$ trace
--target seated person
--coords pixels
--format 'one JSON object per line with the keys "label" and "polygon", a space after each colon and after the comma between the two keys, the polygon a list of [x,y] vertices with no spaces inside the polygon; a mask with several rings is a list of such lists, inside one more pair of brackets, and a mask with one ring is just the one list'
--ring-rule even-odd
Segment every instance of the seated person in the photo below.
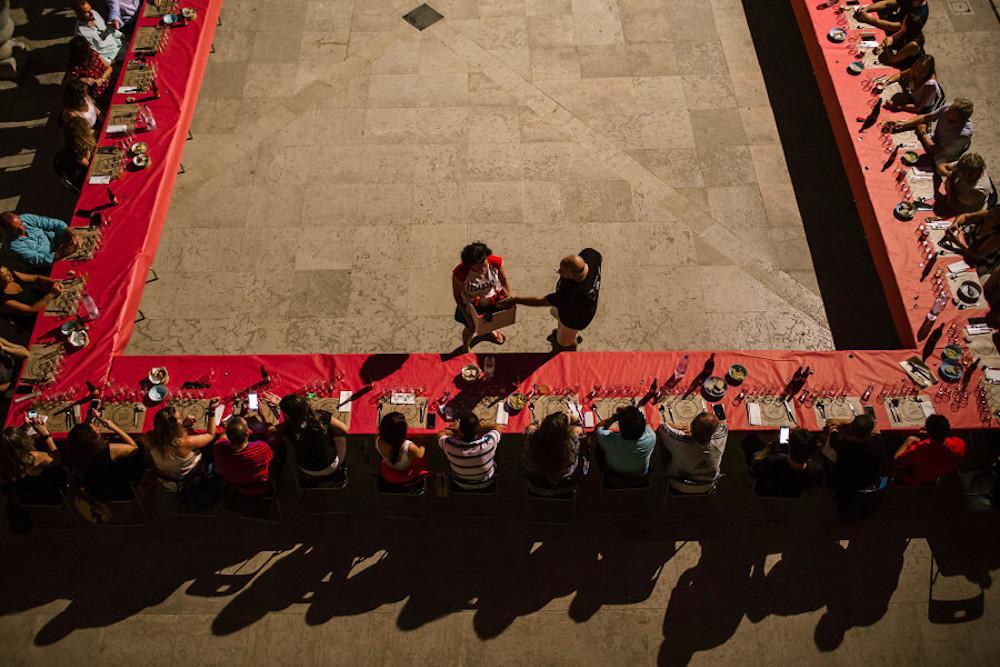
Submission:
{"label": "seated person", "polygon": [[37,433],[37,437],[31,437],[23,428],[7,427],[0,431],[0,485],[8,486],[25,502],[37,501],[41,504],[57,504],[61,501],[58,490],[66,484],[65,476],[59,467],[60,454],[42,419],[36,418],[28,421]]}
{"label": "seated person", "polygon": [[279,476],[284,456],[278,455],[266,441],[251,438],[251,431],[247,420],[240,416],[232,416],[226,425],[225,433],[226,437],[216,442],[213,451],[213,462],[219,474],[230,486],[233,490],[243,495],[254,496],[262,496],[271,494],[276,491],[275,481]]}
{"label": "seated person", "polygon": [[929,16],[929,8],[927,0],[883,0],[855,9],[853,16],[858,22],[870,25],[889,33],[895,32],[900,29],[903,17],[908,14],[913,14],[920,20],[922,25],[926,23]]}
{"label": "seated person", "polygon": [[713,491],[719,475],[719,471],[728,436],[728,428],[713,413],[702,412],[687,426],[677,423],[661,424],[657,431],[658,438],[670,460],[667,467],[668,483],[672,491],[682,493],[707,493]]}
{"label": "seated person", "polygon": [[[923,114],[905,122],[888,121],[884,126],[887,131],[896,132],[914,129],[921,144],[934,161],[936,173],[942,178],[946,178],[953,165],[970,148],[973,132],[971,118],[974,108],[973,103],[965,98],[956,98],[952,103],[942,107],[931,113]],[[930,123],[934,123],[933,132],[928,130]]]}
{"label": "seated person", "polygon": [[92,128],[97,127],[100,117],[100,112],[96,104],[87,91],[86,85],[78,80],[72,80],[67,84],[62,115],[64,124],[75,118],[82,118]]}
{"label": "seated person", "polygon": [[76,35],[83,37],[91,48],[108,64],[113,64],[124,57],[123,36],[119,30],[108,27],[101,15],[95,11],[87,0],[75,0],[73,8],[77,18],[75,30]]}
{"label": "seated person", "polygon": [[966,453],[966,443],[960,437],[952,436],[948,419],[942,415],[933,414],[926,419],[924,431],[917,435],[908,437],[895,455],[895,482],[906,485],[920,485],[931,484],[957,470]]}
{"label": "seated person", "polygon": [[1000,329],[1000,268],[995,268],[985,282],[983,292],[990,310],[986,318],[987,323],[994,329]]}
{"label": "seated person", "polygon": [[989,198],[994,191],[993,184],[986,170],[984,161],[978,153],[966,153],[956,163],[944,183],[948,207],[956,213],[972,213],[985,209]]}
{"label": "seated person", "polygon": [[[76,475],[79,482],[91,499],[99,501],[126,500],[133,496],[130,483],[139,481],[144,471],[142,453],[134,440],[118,424],[105,420],[99,412],[93,412],[93,421],[74,426],[68,433],[66,445],[66,462]],[[93,422],[113,432],[116,442],[108,442],[95,426]]]}
{"label": "seated person", "polygon": [[29,351],[22,345],[0,338],[0,396],[13,397],[13,389],[19,375],[23,362],[29,355]]}
{"label": "seated person", "polygon": [[44,310],[48,303],[62,292],[62,284],[44,276],[13,271],[4,266],[0,266],[0,313],[9,316],[14,324],[22,330],[31,331],[35,316]]}
{"label": "seated person", "polygon": [[109,15],[108,24],[116,29],[123,28],[129,32],[133,29],[139,15],[139,9],[142,4],[141,0],[108,0],[108,5]]}
{"label": "seated person", "polygon": [[925,55],[920,58],[909,68],[891,75],[884,82],[885,86],[898,81],[902,90],[901,94],[894,96],[892,100],[885,102],[883,106],[886,110],[920,114],[926,114],[934,111],[944,104],[944,92],[936,78],[935,61],[932,55]]}
{"label": "seated person", "polygon": [[80,80],[87,86],[89,95],[103,108],[110,100],[110,87],[112,72],[112,66],[101,57],[88,43],[84,37],[77,35],[68,42],[70,57],[69,67],[65,78],[66,82],[76,79]]}
{"label": "seated person", "polygon": [[909,69],[925,54],[924,48],[925,38],[922,31],[923,25],[918,16],[906,13],[903,17],[900,27],[897,31],[887,35],[874,52],[883,64],[890,65],[902,70]]}
{"label": "seated person", "polygon": [[492,487],[496,470],[495,456],[500,440],[502,427],[493,422],[482,422],[474,411],[465,411],[457,422],[448,426],[438,434],[438,444],[448,459],[453,483],[460,488],[474,490]]}
{"label": "seated person", "polygon": [[822,467],[810,461],[817,447],[816,437],[806,429],[796,428],[790,432],[787,453],[781,451],[778,447],[768,446],[756,455],[751,465],[751,471],[756,479],[755,494],[761,496],[791,498],[798,498],[805,491],[822,483],[823,478]]}
{"label": "seated person", "polygon": [[408,426],[404,415],[395,411],[387,414],[380,421],[375,446],[381,458],[379,473],[381,480],[388,484],[403,487],[415,486],[422,483],[427,474],[425,455],[425,447],[416,444],[407,438]]}
{"label": "seated person", "polygon": [[218,424],[215,415],[215,408],[219,403],[219,399],[215,398],[210,401],[208,409],[210,415],[207,431],[201,434],[192,433],[195,419],[189,416],[182,419],[174,406],[166,406],[155,414],[152,430],[147,434],[147,450],[163,487],[169,490],[177,490],[179,482],[193,480],[203,475],[206,469],[203,460],[203,451],[215,441]]}
{"label": "seated person", "polygon": [[972,264],[979,268],[981,273],[991,273],[1000,263],[1000,207],[995,205],[987,210],[957,216],[947,232],[948,242]]}
{"label": "seated person", "polygon": [[[606,472],[623,477],[642,478],[648,474],[650,459],[656,443],[656,433],[647,425],[644,413],[638,406],[622,406],[611,416],[598,423],[595,433],[599,456],[603,456],[603,467]],[[617,422],[617,429],[613,428]]]}
{"label": "seated person", "polygon": [[833,453],[830,458],[835,459],[830,470],[829,480],[836,493],[845,495],[844,499],[862,490],[875,488],[887,471],[889,455],[884,440],[876,426],[873,418],[866,414],[859,414],[851,420],[832,419],[827,422],[825,430],[829,439],[829,445]]}
{"label": "seated person", "polygon": [[8,254],[27,270],[47,273],[51,268],[54,261],[74,252],[79,246],[79,238],[64,221],[33,214],[18,214],[12,211],[0,213],[0,232],[2,232],[5,249]]}
{"label": "seated person", "polygon": [[68,181],[78,190],[82,189],[91,162],[97,147],[97,142],[93,129],[86,119],[80,116],[73,116],[63,126],[63,138],[61,148],[55,159],[55,168],[58,176]]}
{"label": "seated person", "polygon": [[[347,425],[327,411],[315,411],[305,397],[299,394],[289,394],[282,398],[277,404],[285,418],[278,430],[283,439],[292,446],[295,455],[299,484],[305,488],[313,488],[342,485],[345,481],[346,467],[346,444]],[[265,395],[265,399],[274,406],[274,396]]]}
{"label": "seated person", "polygon": [[525,445],[522,453],[521,470],[532,492],[543,495],[567,495],[572,493],[578,480],[589,472],[589,464],[582,446],[583,429],[578,419],[561,412],[548,414],[540,424],[533,423],[525,430]]}

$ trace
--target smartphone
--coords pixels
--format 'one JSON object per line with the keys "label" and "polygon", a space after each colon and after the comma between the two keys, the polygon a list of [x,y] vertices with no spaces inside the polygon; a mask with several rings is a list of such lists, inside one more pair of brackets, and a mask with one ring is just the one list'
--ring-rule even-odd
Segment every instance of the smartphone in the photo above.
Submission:
{"label": "smartphone", "polygon": [[873,421],[876,421],[876,417],[875,410],[873,406],[864,406],[864,410],[867,415],[872,418]]}
{"label": "smartphone", "polygon": [[427,415],[426,420],[426,425],[428,429],[434,429],[436,425],[436,415],[433,411],[429,411]]}
{"label": "smartphone", "polygon": [[37,410],[33,409],[29,409],[27,412],[27,417],[29,420],[33,420],[37,418],[38,414]]}
{"label": "smartphone", "polygon": [[790,430],[788,426],[781,426],[779,432],[779,444],[787,445],[789,441]]}
{"label": "smartphone", "polygon": [[717,418],[721,421],[726,421],[726,414],[723,405],[719,403],[713,404],[713,411]]}
{"label": "smartphone", "polygon": [[251,411],[259,411],[259,404],[258,397],[257,393],[248,393],[248,409]]}

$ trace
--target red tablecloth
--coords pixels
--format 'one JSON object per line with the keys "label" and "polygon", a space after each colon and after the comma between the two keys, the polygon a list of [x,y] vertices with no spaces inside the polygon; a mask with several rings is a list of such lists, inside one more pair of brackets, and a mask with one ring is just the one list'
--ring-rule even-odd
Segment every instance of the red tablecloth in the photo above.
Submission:
{"label": "red tablecloth", "polygon": [[[352,404],[351,433],[361,434],[376,431],[377,401],[385,390],[418,390],[431,399],[431,409],[447,391],[453,401],[463,390],[494,395],[507,393],[517,388],[527,394],[535,384],[559,394],[572,387],[585,410],[590,406],[587,397],[595,385],[628,387],[641,395],[654,377],[662,384],[671,377],[683,352],[581,352],[568,354],[496,354],[495,389],[470,388],[458,379],[462,367],[469,363],[483,364],[484,355],[471,354],[448,358],[433,354],[367,355],[287,355],[182,357],[126,356],[116,359],[111,376],[111,384],[136,389],[152,367],[164,366],[169,370],[171,391],[178,391],[184,383],[215,375],[205,396],[233,397],[262,380],[261,366],[272,380],[268,390],[278,395],[307,389],[311,386],[332,382],[337,396],[341,390],[363,391]],[[859,397],[870,383],[874,387],[867,405],[875,406],[876,418],[884,429],[890,423],[884,407],[877,399],[882,388],[904,380],[898,361],[908,355],[905,351],[842,352],[726,351],[715,353],[715,373],[724,374],[731,364],[743,364],[750,373],[744,387],[750,389],[768,386],[780,392],[799,367],[810,366],[815,372],[804,387],[810,391],[848,387],[849,395]],[[720,403],[724,406],[731,430],[750,430],[745,402],[733,404],[739,389],[731,386]],[[949,404],[935,404],[935,409],[961,428],[982,428],[972,395],[969,407],[954,412]],[[791,401],[798,424],[813,430],[820,428],[813,408]],[[689,352],[689,370],[680,385],[686,388],[708,360],[710,352]],[[508,431],[522,431],[530,420],[527,410],[510,418]],[[645,410],[651,423],[658,424],[661,416],[649,405]],[[154,409],[147,411],[146,429],[152,424]],[[932,399],[934,389],[924,394]]]}
{"label": "red tablecloth", "polygon": [[[351,433],[373,433],[376,426],[376,400],[386,390],[418,389],[435,403],[446,391],[454,397],[467,389],[455,381],[464,364],[483,361],[479,354],[447,358],[431,354],[395,355],[119,356],[126,345],[163,224],[186,133],[193,111],[221,0],[190,0],[187,4],[200,10],[198,23],[174,31],[167,51],[158,57],[162,98],[151,103],[159,128],[141,138],[149,144],[154,166],[139,174],[130,174],[112,187],[123,203],[107,212],[113,218],[102,249],[93,261],[76,266],[58,262],[53,274],[61,278],[70,268],[89,276],[88,290],[103,312],[91,328],[91,345],[70,356],[57,381],[44,394],[70,394],[81,401],[87,396],[85,381],[124,387],[137,393],[143,379],[154,365],[168,367],[172,392],[178,392],[184,382],[211,379],[206,395],[230,397],[261,381],[263,366],[272,380],[267,389],[279,395],[331,381],[337,390],[360,392],[352,404]],[[857,79],[839,75],[850,59],[843,48],[825,43],[825,34],[836,18],[794,1],[852,180],[875,258],[903,339],[911,343],[929,305],[930,287],[920,286],[915,224],[897,223],[890,213],[897,198],[891,172],[878,173],[884,157],[877,133],[870,131],[860,143],[854,139],[854,116],[867,114],[867,97]],[[584,352],[568,354],[496,354],[496,394],[543,384],[556,391],[574,388],[587,410],[586,396],[596,384],[644,389],[655,376],[661,383],[671,376],[682,352]],[[716,373],[737,362],[749,368],[748,388],[782,388],[798,367],[808,366],[815,370],[805,389],[848,388],[855,397],[872,384],[871,404],[883,429],[890,423],[877,397],[881,389],[905,380],[898,363],[913,351],[870,352],[724,351],[716,355]],[[983,428],[973,395],[965,409],[953,410],[950,404],[934,404],[957,428]],[[737,390],[731,387],[723,401],[732,430],[749,429],[745,403],[733,404]],[[89,208],[106,203],[104,186],[85,186],[79,207]],[[813,409],[794,402],[797,423],[814,430],[818,425]],[[32,342],[43,340],[61,321],[43,316],[36,326]],[[703,366],[709,352],[691,352],[689,382]],[[12,405],[7,424],[22,423],[29,401]],[[522,431],[530,418],[526,411],[510,418],[509,430]],[[961,315],[951,306],[940,321],[947,323]],[[655,409],[646,408],[651,423],[660,422]],[[144,429],[150,426],[155,407],[147,412]],[[920,293],[919,308],[912,309],[913,296]]]}
{"label": "red tablecloth", "polygon": [[[124,350],[132,331],[144,284],[152,264],[166,215],[222,3],[222,0],[187,0],[184,5],[198,10],[197,20],[183,27],[171,28],[168,43],[163,51],[150,59],[158,68],[157,82],[160,98],[145,102],[155,117],[156,130],[136,133],[136,139],[148,143],[152,164],[143,171],[128,171],[109,185],[121,203],[101,211],[110,222],[103,228],[103,243],[93,259],[85,262],[58,261],[53,268],[52,278],[65,278],[70,270],[87,277],[87,293],[92,296],[100,312],[99,318],[90,325],[90,343],[85,349],[69,353],[56,381],[50,390],[61,391],[83,385],[84,381],[100,382],[107,374],[114,358]],[[75,213],[92,210],[108,203],[107,186],[84,184]],[[40,315],[30,340],[31,344],[53,340],[66,317]],[[121,138],[101,134],[99,145],[115,145]],[[76,214],[70,225],[89,226],[90,219]],[[156,25],[159,20],[142,18],[140,11],[139,26]],[[112,104],[125,103],[125,95],[115,94]],[[138,94],[135,101],[142,101],[151,95]]]}
{"label": "red tablecloth", "polygon": [[[862,80],[867,77],[892,74],[896,69],[885,67],[865,70],[859,77],[849,74],[846,67],[857,58],[850,53],[848,42],[834,43],[827,36],[830,30],[838,26],[838,14],[833,8],[821,7],[813,0],[793,0],[793,5],[857,203],[876,267],[880,275],[901,341],[908,347],[916,344],[919,332],[934,299],[930,277],[922,282],[921,247],[917,237],[917,228],[921,221],[933,215],[929,212],[920,212],[911,222],[901,222],[893,215],[893,209],[901,199],[895,180],[895,169],[902,166],[897,160],[886,172],[881,170],[889,155],[882,143],[879,128],[881,121],[893,119],[909,120],[913,115],[882,111],[877,124],[860,134],[861,123],[856,118],[869,116],[873,94],[862,89]],[[973,309],[961,310],[950,303],[935,324],[956,322],[962,327],[970,316],[983,316],[986,311]],[[937,260],[937,269],[959,260],[959,256],[944,256]],[[880,40],[885,34],[867,26],[863,32],[876,34]],[[862,31],[848,30],[849,37],[857,36]]]}

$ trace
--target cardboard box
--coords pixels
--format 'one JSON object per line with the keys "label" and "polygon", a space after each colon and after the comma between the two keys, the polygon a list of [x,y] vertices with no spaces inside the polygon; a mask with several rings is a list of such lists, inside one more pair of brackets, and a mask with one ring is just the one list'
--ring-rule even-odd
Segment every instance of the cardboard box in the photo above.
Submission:
{"label": "cardboard box", "polygon": [[506,309],[491,313],[481,314],[477,313],[475,333],[478,337],[499,329],[513,325],[516,320],[516,304]]}

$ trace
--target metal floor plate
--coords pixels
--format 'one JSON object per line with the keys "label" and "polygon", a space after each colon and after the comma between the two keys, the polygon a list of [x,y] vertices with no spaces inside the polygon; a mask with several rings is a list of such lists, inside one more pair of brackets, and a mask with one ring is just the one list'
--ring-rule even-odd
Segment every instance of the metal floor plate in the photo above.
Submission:
{"label": "metal floor plate", "polygon": [[403,16],[403,19],[417,29],[421,31],[432,25],[443,18],[441,14],[425,3]]}

